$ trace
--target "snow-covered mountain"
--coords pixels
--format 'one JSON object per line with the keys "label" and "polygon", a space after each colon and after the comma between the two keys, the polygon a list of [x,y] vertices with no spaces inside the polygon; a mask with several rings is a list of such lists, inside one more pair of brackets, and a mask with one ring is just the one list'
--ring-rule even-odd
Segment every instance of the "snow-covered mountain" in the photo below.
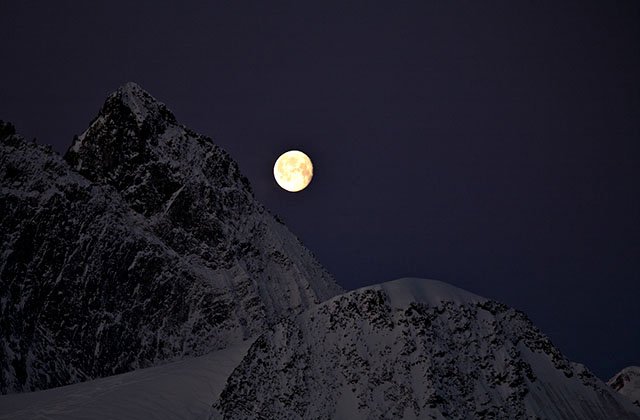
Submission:
{"label": "snow-covered mountain", "polygon": [[640,407],[640,367],[636,366],[631,366],[625,368],[611,378],[607,383],[614,389],[621,394],[627,397],[639,407]]}
{"label": "snow-covered mountain", "polygon": [[[344,293],[297,239],[257,201],[235,162],[210,139],[181,126],[168,108],[131,82],[112,93],[85,133],[75,138],[64,159],[49,148],[22,140],[9,124],[0,123],[0,393],[15,393],[89,381],[46,391],[0,397],[0,418],[239,418],[269,418],[596,419],[640,419],[640,409],[578,364],[568,361],[522,312],[438,281],[407,278]],[[615,389],[631,398],[638,389],[638,368],[627,368],[609,382]]]}
{"label": "snow-covered mountain", "polygon": [[589,372],[584,366],[569,362],[521,312],[440,282],[420,279],[401,279],[395,281],[347,292],[308,310],[298,317],[283,321],[256,340],[243,360],[231,375],[220,397],[213,407],[211,418],[343,418],[522,419],[640,419],[640,411]]}
{"label": "snow-covered mountain", "polygon": [[210,139],[179,125],[167,108],[131,82],[112,94],[86,132],[74,140],[65,160],[49,148],[22,140],[7,123],[0,126],[0,393],[36,390],[106,376],[227,347],[254,336],[284,316],[295,314],[342,291],[298,239],[255,200],[247,180],[240,174],[237,164]]}

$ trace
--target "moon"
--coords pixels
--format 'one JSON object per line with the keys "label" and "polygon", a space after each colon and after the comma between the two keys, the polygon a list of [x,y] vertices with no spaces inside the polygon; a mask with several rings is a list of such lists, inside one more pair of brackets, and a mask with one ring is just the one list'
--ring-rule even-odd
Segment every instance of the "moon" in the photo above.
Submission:
{"label": "moon", "polygon": [[313,166],[309,157],[303,152],[296,150],[291,150],[284,153],[276,160],[273,171],[276,182],[284,189],[290,192],[299,192],[308,186],[313,176]]}

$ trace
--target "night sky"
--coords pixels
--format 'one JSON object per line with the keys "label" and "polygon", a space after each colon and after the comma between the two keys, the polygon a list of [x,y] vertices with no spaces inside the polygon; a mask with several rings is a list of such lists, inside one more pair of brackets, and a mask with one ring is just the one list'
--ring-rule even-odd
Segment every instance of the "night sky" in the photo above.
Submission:
{"label": "night sky", "polygon": [[[257,198],[284,220],[346,289],[409,276],[439,279],[523,310],[571,360],[584,363],[604,380],[623,367],[640,361],[640,1],[603,1],[597,2],[461,1],[375,2],[208,2],[204,5],[78,1],[3,1],[0,5],[0,119],[11,121],[22,134],[64,152],[74,136],[85,130],[108,94],[127,81],[135,81],[170,108],[180,122],[212,138],[235,158],[251,181]],[[314,160],[315,176],[309,188],[295,195],[281,190],[272,178],[272,164],[280,153],[291,148],[303,150]]]}

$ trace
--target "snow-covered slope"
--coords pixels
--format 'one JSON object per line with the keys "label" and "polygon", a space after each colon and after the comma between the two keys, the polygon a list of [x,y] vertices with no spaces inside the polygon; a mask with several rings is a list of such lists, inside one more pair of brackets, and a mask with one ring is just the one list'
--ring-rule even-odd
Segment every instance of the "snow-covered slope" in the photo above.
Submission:
{"label": "snow-covered slope", "polygon": [[413,278],[398,280],[345,293],[310,309],[295,319],[283,321],[257,339],[230,378],[218,401],[214,405],[211,418],[349,418],[417,418],[450,419],[488,418],[501,419],[539,418],[550,419],[639,419],[640,411],[591,374],[585,367],[569,362],[522,313],[499,303],[485,299],[441,282]]}
{"label": "snow-covered slope", "polygon": [[609,385],[618,392],[631,400],[635,404],[640,408],[640,367],[636,366],[630,366],[622,370],[608,381],[608,385]]}
{"label": "snow-covered slope", "polygon": [[188,356],[196,356],[240,342],[259,333],[282,317],[297,313],[342,291],[295,236],[255,200],[246,179],[241,175],[235,162],[210,140],[177,124],[171,112],[134,84],[127,84],[110,96],[89,129],[73,143],[66,161],[48,148],[24,141],[3,123],[0,132],[0,393],[37,390],[120,373]]}
{"label": "snow-covered slope", "polygon": [[199,357],[85,382],[32,393],[25,393],[0,396],[0,420],[32,419],[51,420],[99,420],[103,419],[134,420],[162,420],[207,419],[211,404],[222,390],[226,379],[245,354],[251,342],[248,341],[235,346]]}

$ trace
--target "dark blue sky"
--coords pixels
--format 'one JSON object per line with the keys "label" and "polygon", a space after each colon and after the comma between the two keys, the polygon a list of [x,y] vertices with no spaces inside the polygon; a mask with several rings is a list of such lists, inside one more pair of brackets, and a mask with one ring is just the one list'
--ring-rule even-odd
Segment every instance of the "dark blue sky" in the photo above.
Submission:
{"label": "dark blue sky", "polygon": [[[573,360],[583,362],[605,380],[623,366],[640,363],[640,5],[636,0],[597,2],[465,1],[375,2],[204,2],[200,5],[161,5],[157,2],[55,2],[5,1],[0,4],[0,118],[14,122],[20,132],[64,152],[73,136],[84,130],[108,94],[126,81],[135,81],[171,108],[182,123],[212,138],[232,154],[254,186],[257,197],[282,218],[347,289],[410,275],[440,279],[521,309]],[[316,177],[308,189],[295,195],[278,189],[270,173],[277,154],[289,148],[303,149],[314,160]]]}

